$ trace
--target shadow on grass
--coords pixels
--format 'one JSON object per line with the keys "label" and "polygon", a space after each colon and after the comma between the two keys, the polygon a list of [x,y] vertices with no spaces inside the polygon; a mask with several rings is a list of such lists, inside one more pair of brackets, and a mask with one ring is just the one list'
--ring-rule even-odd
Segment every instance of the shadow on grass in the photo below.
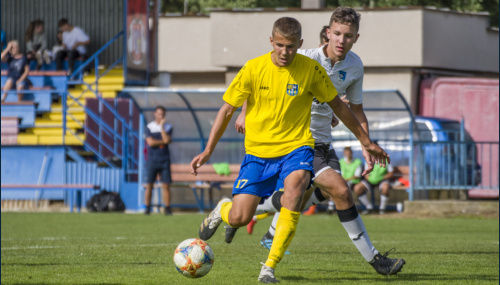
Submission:
{"label": "shadow on grass", "polygon": [[[318,270],[320,275],[329,274],[333,275],[330,277],[325,277],[309,278],[302,276],[277,276],[278,279],[290,281],[300,281],[312,283],[326,283],[343,281],[348,282],[357,282],[384,283],[408,281],[465,281],[469,280],[474,281],[480,280],[485,281],[498,281],[499,279],[498,275],[492,275],[482,274],[462,276],[453,276],[442,274],[409,273],[400,273],[394,276],[384,276],[363,272],[344,271],[324,270]],[[347,273],[361,276],[359,277],[341,277],[343,276],[336,277],[334,273]]]}
{"label": "shadow on grass", "polygon": [[[81,283],[77,282],[79,283],[75,283],[73,284],[86,285],[98,285],[102,284],[111,285],[121,285],[126,283]],[[35,284],[40,285],[52,285],[55,283],[38,283],[40,282],[32,283],[27,282],[29,283],[24,282],[26,283],[10,283],[8,284],[17,285]]]}
{"label": "shadow on grass", "polygon": [[159,262],[155,263],[149,261],[147,262],[142,262],[120,263],[111,263],[107,262],[99,263],[94,262],[90,263],[1,263],[1,267],[8,266],[70,266],[81,265],[79,266],[86,265],[92,266],[99,265],[120,265],[118,266],[125,265],[161,265],[165,264],[163,262]]}

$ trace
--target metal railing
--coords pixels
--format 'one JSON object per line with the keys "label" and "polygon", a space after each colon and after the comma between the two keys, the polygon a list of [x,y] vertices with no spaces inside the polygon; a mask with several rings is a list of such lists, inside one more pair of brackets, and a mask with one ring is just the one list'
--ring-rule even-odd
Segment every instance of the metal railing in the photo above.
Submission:
{"label": "metal railing", "polygon": [[[111,44],[116,43],[120,44],[119,38],[125,34],[121,31],[105,44],[79,67],[71,75],[62,98],[63,114],[63,135],[66,131],[80,140],[77,135],[66,127],[66,116],[76,121],[68,109],[74,106],[83,108],[87,116],[97,123],[98,127],[97,133],[84,124],[79,124],[81,128],[85,130],[87,137],[91,137],[97,140],[99,144],[97,148],[85,141],[82,141],[86,149],[91,151],[97,156],[99,160],[114,168],[120,167],[109,157],[105,157],[103,152],[108,151],[121,162],[121,167],[124,171],[125,175],[137,173],[138,167],[138,161],[136,152],[137,148],[136,142],[140,141],[138,131],[134,130],[131,124],[118,114],[117,110],[99,94],[99,79],[106,75],[111,70],[121,62],[123,62],[123,56],[120,57],[102,72],[99,72],[99,57]],[[99,102],[99,106],[97,114],[78,100],[88,91],[92,92],[94,96]],[[90,83],[84,82],[82,77],[85,69],[93,62],[95,71],[95,81]],[[74,96],[69,93],[68,88],[75,85],[84,85],[86,88],[79,94]],[[113,125],[111,125],[101,118],[102,112],[108,112],[112,114],[113,118]],[[106,142],[102,137],[107,136],[114,138],[112,144]],[[118,129],[117,125],[121,125],[121,130]],[[69,100],[72,100],[71,104],[67,104]]]}
{"label": "metal railing", "polygon": [[499,189],[499,162],[498,158],[499,150],[499,142],[442,142],[416,141],[414,144],[414,153],[415,161],[413,190],[459,190],[482,189]]}

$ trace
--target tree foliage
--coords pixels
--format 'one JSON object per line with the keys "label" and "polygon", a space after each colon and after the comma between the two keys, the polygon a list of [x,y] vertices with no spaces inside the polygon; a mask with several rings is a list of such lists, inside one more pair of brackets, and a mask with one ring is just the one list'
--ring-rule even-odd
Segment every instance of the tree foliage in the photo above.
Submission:
{"label": "tree foliage", "polygon": [[[432,6],[438,8],[447,8],[453,11],[466,12],[489,12],[491,17],[491,26],[499,27],[499,0],[325,0],[325,7],[347,6],[369,8],[393,7],[406,6]],[[187,0],[187,14],[206,14],[210,12],[210,9],[234,9],[257,8],[294,7],[301,7],[301,0]],[[184,13],[184,0],[162,0],[161,5],[161,9],[162,13]]]}

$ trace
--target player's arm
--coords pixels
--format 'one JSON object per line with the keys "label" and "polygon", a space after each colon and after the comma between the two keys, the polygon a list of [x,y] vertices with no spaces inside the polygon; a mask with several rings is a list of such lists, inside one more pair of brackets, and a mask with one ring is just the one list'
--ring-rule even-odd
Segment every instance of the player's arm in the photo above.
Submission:
{"label": "player's arm", "polygon": [[388,164],[390,165],[387,165],[387,172],[384,176],[383,179],[386,180],[392,179],[394,175],[394,170],[392,166],[392,165]]}
{"label": "player's arm", "polygon": [[[364,131],[369,135],[369,126],[368,121],[363,109],[363,105],[361,104],[356,104],[350,103],[350,107],[352,111],[358,120]],[[371,172],[373,170],[374,164],[374,159],[363,147],[362,150],[362,154],[365,159],[367,163],[367,165],[364,170],[363,174],[367,174]]]}
{"label": "player's arm", "polygon": [[222,136],[225,131],[230,120],[237,108],[227,103],[225,103],[220,109],[216,117],[213,125],[211,129],[209,138],[205,150],[200,154],[194,158],[190,164],[190,171],[192,174],[197,175],[197,168],[198,168],[208,161],[215,148],[216,145]]}
{"label": "player's arm", "polygon": [[160,123],[161,129],[161,135],[163,144],[169,144],[171,141],[171,137],[166,131],[164,126],[166,122],[165,118],[163,119],[162,119]]}
{"label": "player's arm", "polygon": [[150,136],[149,136],[147,137],[146,138],[146,143],[147,143],[149,147],[157,147],[161,145],[162,145],[166,144],[162,141],[164,140],[157,140]]}
{"label": "player's arm", "polygon": [[364,130],[357,119],[354,114],[348,106],[343,102],[339,96],[335,96],[333,100],[329,101],[328,103],[338,117],[351,132],[355,135],[362,145],[368,152],[374,156],[381,166],[385,167],[386,163],[390,163],[390,159],[386,152],[377,145],[371,141],[368,135]]}
{"label": "player's arm", "polygon": [[246,113],[247,101],[245,101],[243,105],[240,113],[235,123],[235,127],[237,131],[238,132],[244,134],[245,134],[245,119]]}
{"label": "player's arm", "polygon": [[23,82],[28,76],[29,72],[30,68],[29,70],[29,66],[27,63],[24,68],[24,71],[20,78],[17,81],[17,83]]}

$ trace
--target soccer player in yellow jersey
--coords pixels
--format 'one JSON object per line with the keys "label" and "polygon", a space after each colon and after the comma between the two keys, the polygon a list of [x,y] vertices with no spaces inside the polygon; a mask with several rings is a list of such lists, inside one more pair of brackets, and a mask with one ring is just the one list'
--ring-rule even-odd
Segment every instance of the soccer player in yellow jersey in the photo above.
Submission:
{"label": "soccer player in yellow jersey", "polygon": [[378,146],[372,142],[348,107],[342,102],[325,71],[319,63],[305,56],[297,55],[297,51],[302,45],[300,24],[295,18],[284,17],[277,20],[274,24],[270,41],[274,51],[247,62],[230,85],[223,97],[225,103],[220,109],[212,127],[207,145],[204,151],[193,159],[190,165],[190,171],[196,176],[198,168],[208,161],[236,109],[247,100],[245,145],[246,155],[241,166],[239,176],[233,187],[233,201],[226,199],[221,200],[213,211],[202,222],[199,233],[201,239],[206,240],[212,237],[222,221],[233,227],[242,227],[250,222],[261,199],[271,195],[279,181],[284,184],[284,193],[281,198],[281,214],[278,221],[274,241],[267,260],[262,267],[258,280],[265,283],[274,283],[279,282],[274,275],[274,269],[282,258],[295,233],[300,214],[300,208],[305,190],[308,188],[314,175],[313,164],[313,154],[314,140],[309,129],[310,123],[310,108],[314,97],[321,102],[326,102],[334,109],[336,114],[356,136],[364,147],[384,166],[390,157]]}

